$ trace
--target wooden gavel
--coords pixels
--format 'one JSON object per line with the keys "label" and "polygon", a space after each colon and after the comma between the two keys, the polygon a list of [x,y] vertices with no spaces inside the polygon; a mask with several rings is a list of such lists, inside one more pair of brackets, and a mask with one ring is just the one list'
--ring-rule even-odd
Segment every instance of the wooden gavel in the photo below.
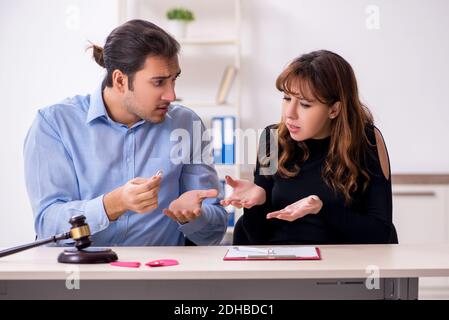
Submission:
{"label": "wooden gavel", "polygon": [[69,249],[60,254],[58,258],[58,262],[65,263],[108,263],[118,260],[117,256],[111,249],[104,249],[86,250],[92,243],[90,236],[91,234],[89,226],[86,222],[86,217],[82,215],[71,217],[69,222],[72,226],[69,232],[64,233],[48,238],[40,240],[27,244],[0,251],[0,258],[7,256],[29,249],[51,243],[55,243],[60,240],[72,239],[75,240],[75,250]]}

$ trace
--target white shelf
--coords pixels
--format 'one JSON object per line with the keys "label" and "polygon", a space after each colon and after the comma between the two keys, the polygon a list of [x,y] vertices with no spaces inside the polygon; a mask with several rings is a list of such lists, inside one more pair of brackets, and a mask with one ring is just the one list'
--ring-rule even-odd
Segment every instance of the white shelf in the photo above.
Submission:
{"label": "white shelf", "polygon": [[188,107],[195,107],[208,108],[213,107],[229,109],[237,109],[236,105],[232,103],[228,103],[220,104],[216,102],[212,101],[197,101],[191,100],[193,101],[186,100],[183,100],[179,101],[175,101],[174,104],[179,104]]}
{"label": "white shelf", "polygon": [[210,127],[210,120],[215,116],[233,116],[237,118],[239,115],[239,110],[236,106],[223,105],[213,106],[201,105],[193,103],[185,103],[183,102],[178,104],[186,107],[194,111],[205,123],[206,127]]}
{"label": "white shelf", "polygon": [[228,165],[224,164],[214,164],[215,168],[219,177],[224,179],[224,175],[229,175],[233,177],[234,178],[244,179],[252,181],[253,177],[254,167],[254,165],[242,165],[232,164]]}
{"label": "white shelf", "polygon": [[[223,104],[218,104],[215,100],[216,92],[207,92],[189,96],[188,94],[189,90],[186,90],[186,100],[179,101],[175,101],[173,105],[181,105],[191,109],[202,119],[205,124],[206,128],[210,128],[210,120],[215,116],[234,116],[236,120],[236,129],[240,129],[241,97],[242,86],[241,69],[242,58],[241,51],[241,0],[225,1],[233,6],[233,26],[229,25],[229,29],[232,33],[217,36],[213,35],[214,30],[205,30],[210,31],[210,35],[192,34],[184,38],[179,38],[175,39],[181,44],[181,51],[183,47],[189,48],[183,52],[183,56],[187,56],[192,55],[195,59],[192,60],[186,59],[187,63],[194,61],[197,63],[202,63],[202,56],[200,55],[200,61],[194,60],[198,58],[198,53],[211,54],[215,54],[220,53],[219,58],[224,52],[228,61],[232,58],[233,62],[227,61],[226,64],[231,64],[236,67],[237,72],[233,80],[233,95],[229,96],[230,101]],[[119,0],[119,18],[122,23],[137,14],[139,5],[149,7],[154,0],[139,1],[133,0]],[[214,165],[220,180],[224,180],[224,176],[228,175],[237,179],[241,179],[241,170],[244,166],[235,164],[229,165],[218,164]],[[235,159],[238,160],[240,147],[240,138],[236,136],[235,151]],[[190,86],[201,88],[201,78],[194,78]],[[229,227],[227,234],[228,238],[227,241],[232,241],[232,237],[233,227]],[[243,210],[236,209],[235,222],[238,219]],[[213,5],[206,1],[203,5]],[[165,21],[161,13],[159,17]],[[201,19],[198,19],[197,23],[201,23]],[[205,28],[209,28],[206,23]],[[204,89],[210,91],[211,88]],[[226,61],[219,60],[223,63]]]}
{"label": "white shelf", "polygon": [[232,234],[234,231],[234,227],[232,226],[231,228],[229,225],[226,231],[227,233]]}
{"label": "white shelf", "polygon": [[236,178],[236,177],[238,173],[238,169],[237,165],[216,164],[215,167],[216,170],[219,178],[223,180],[226,175],[232,176],[230,177]]}

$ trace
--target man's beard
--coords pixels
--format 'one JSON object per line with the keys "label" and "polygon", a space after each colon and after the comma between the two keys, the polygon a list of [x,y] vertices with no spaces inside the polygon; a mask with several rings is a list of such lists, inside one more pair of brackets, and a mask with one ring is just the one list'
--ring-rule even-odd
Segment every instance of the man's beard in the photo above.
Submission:
{"label": "man's beard", "polygon": [[[160,123],[164,121],[165,119],[165,115],[158,115],[154,113],[152,114],[147,114],[142,110],[140,109],[128,99],[126,99],[125,102],[125,107],[127,111],[135,115],[141,119],[148,122],[153,123]],[[151,112],[155,112],[154,108]]]}

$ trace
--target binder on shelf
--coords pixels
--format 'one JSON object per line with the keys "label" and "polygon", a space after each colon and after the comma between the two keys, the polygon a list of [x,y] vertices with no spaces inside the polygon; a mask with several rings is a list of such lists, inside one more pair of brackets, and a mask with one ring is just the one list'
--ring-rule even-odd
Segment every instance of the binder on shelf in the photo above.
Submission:
{"label": "binder on shelf", "polygon": [[[228,225],[229,227],[233,227],[235,223],[235,209],[232,205],[225,207],[226,212],[227,211],[229,216],[228,221]],[[229,197],[232,193],[233,191],[232,187],[226,184],[225,180],[220,180],[220,181],[224,195],[223,193],[223,197],[225,198]]]}
{"label": "binder on shelf", "polygon": [[231,116],[223,117],[223,164],[234,164],[235,162],[235,117]]}
{"label": "binder on shelf", "polygon": [[222,150],[223,146],[223,122],[222,118],[218,117],[214,117],[211,124],[212,130],[212,143],[213,149],[214,163],[219,164],[223,163],[222,162],[223,154]]}
{"label": "binder on shelf", "polygon": [[218,92],[217,97],[217,104],[225,104],[231,88],[233,82],[235,78],[237,72],[237,68],[232,65],[228,65],[230,66],[227,66],[224,72]]}
{"label": "binder on shelf", "polygon": [[233,211],[229,213],[228,223],[228,227],[234,227],[235,223],[235,211]]}
{"label": "binder on shelf", "polygon": [[235,164],[235,116],[224,116],[222,117],[213,117],[211,122],[212,130],[212,140],[214,159],[215,164]]}

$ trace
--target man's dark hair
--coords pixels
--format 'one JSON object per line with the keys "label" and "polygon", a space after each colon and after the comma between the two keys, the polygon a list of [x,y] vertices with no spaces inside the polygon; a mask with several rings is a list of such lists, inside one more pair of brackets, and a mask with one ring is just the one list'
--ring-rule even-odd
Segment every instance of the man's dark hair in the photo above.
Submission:
{"label": "man's dark hair", "polygon": [[142,20],[131,20],[114,29],[107,38],[104,48],[94,44],[89,47],[93,49],[93,57],[98,64],[107,69],[107,74],[102,85],[104,87],[113,87],[112,78],[113,71],[118,69],[129,77],[128,85],[129,89],[133,91],[133,82],[135,73],[143,68],[147,57],[152,56],[158,56],[170,59],[174,57],[178,54],[180,47],[179,43],[175,39],[162,29],[156,25],[150,22]]}

